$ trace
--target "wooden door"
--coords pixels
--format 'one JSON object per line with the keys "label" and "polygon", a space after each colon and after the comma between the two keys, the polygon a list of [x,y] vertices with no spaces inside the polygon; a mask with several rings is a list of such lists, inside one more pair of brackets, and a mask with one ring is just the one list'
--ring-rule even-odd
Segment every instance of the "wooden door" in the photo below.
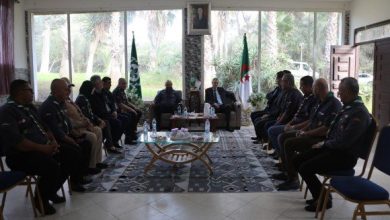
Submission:
{"label": "wooden door", "polygon": [[390,123],[390,40],[382,40],[384,41],[379,41],[375,43],[375,51],[374,74],[374,83],[373,87],[374,95],[374,112],[373,110],[374,115],[379,122],[379,126],[382,127]]}
{"label": "wooden door", "polygon": [[353,77],[357,78],[358,62],[357,55],[358,51],[356,47],[348,45],[344,45],[340,46],[331,46],[331,63],[330,74],[329,78],[330,90],[334,92],[336,96],[338,91],[338,87],[341,80],[346,77]]}

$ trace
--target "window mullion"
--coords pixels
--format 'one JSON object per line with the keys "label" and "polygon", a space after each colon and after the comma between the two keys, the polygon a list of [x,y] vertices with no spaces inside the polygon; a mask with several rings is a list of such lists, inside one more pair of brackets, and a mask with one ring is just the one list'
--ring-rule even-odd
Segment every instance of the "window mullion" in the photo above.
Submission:
{"label": "window mullion", "polygon": [[[69,78],[70,82],[73,82],[72,62],[72,58],[71,41],[71,37],[70,20],[70,13],[67,13],[67,28],[68,50],[68,58]],[[74,99],[73,95],[73,91],[72,93],[71,95],[72,99]]]}

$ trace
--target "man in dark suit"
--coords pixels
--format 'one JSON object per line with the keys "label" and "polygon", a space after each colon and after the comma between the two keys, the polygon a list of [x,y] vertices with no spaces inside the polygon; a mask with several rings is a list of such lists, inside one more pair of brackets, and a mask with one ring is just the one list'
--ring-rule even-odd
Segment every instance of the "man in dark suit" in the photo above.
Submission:
{"label": "man in dark suit", "polygon": [[193,28],[196,29],[207,29],[208,27],[208,23],[207,18],[204,14],[203,8],[202,7],[198,7],[196,16],[194,16],[193,23]]}
{"label": "man in dark suit", "polygon": [[182,97],[180,95],[177,91],[172,88],[173,84],[171,80],[167,80],[165,83],[165,89],[162,90],[158,92],[154,100],[154,116],[156,120],[157,124],[157,130],[160,130],[161,121],[161,117],[162,113],[172,113],[172,115],[182,101]]}
{"label": "man in dark suit", "polygon": [[230,131],[230,132],[234,131],[234,130],[230,128],[230,114],[232,106],[227,103],[227,98],[229,98],[234,102],[236,102],[236,99],[233,93],[225,90],[224,88],[220,87],[218,87],[219,81],[216,77],[212,81],[212,87],[207,89],[206,90],[206,96],[205,94],[206,99],[205,102],[208,103],[214,107],[217,113],[223,113],[225,114],[225,118],[227,122],[226,130]]}

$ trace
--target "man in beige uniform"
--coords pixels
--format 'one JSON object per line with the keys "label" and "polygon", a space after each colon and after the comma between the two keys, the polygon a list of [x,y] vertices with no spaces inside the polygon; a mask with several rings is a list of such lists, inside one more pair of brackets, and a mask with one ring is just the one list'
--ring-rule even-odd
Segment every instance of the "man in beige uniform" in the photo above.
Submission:
{"label": "man in beige uniform", "polygon": [[[70,120],[72,125],[72,129],[71,131],[72,135],[77,136],[85,136],[85,139],[90,142],[92,146],[91,153],[91,157],[89,163],[89,170],[91,174],[95,174],[100,172],[100,169],[106,168],[108,166],[102,163],[102,131],[100,127],[93,125],[88,118],[84,116],[82,112],[76,104],[69,98],[65,103],[67,111],[66,113]],[[75,85],[70,83],[70,81],[66,78],[62,78],[68,85],[69,91],[70,96],[71,88]]]}

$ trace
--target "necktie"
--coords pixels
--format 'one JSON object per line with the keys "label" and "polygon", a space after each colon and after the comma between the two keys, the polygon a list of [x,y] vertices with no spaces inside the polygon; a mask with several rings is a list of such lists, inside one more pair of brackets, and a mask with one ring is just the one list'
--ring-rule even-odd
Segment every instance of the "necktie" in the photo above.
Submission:
{"label": "necktie", "polygon": [[213,89],[214,101],[214,103],[218,103],[216,89]]}

